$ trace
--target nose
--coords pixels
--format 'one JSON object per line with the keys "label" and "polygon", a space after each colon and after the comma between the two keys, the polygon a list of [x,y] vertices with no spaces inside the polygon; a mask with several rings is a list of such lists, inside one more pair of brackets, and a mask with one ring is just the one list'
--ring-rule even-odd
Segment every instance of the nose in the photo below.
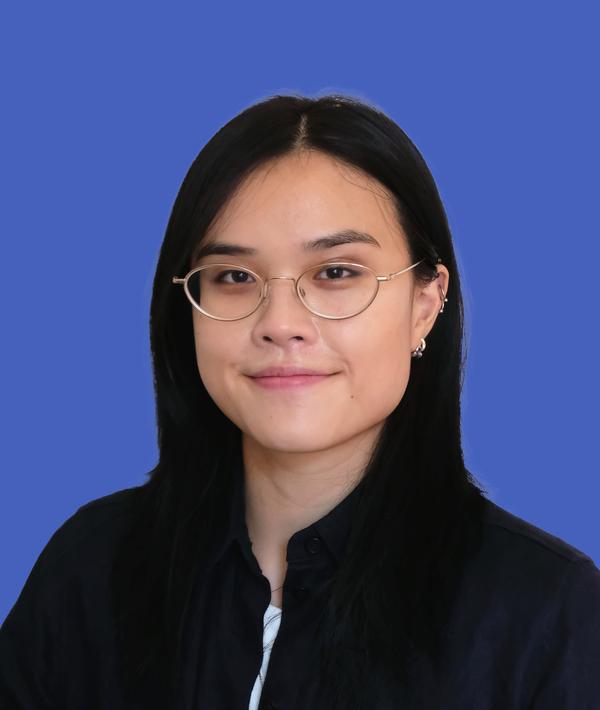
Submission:
{"label": "nose", "polygon": [[318,327],[315,322],[316,318],[302,303],[295,289],[294,279],[290,277],[273,277],[265,282],[265,298],[256,313],[257,318],[253,326],[253,336],[261,340],[267,340],[277,342],[281,345],[292,339],[299,339],[312,342],[318,335]]}

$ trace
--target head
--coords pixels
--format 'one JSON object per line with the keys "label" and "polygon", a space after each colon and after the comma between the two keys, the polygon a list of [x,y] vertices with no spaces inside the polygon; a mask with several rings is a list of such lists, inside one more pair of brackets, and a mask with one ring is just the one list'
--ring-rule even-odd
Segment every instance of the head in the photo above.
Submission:
{"label": "head", "polygon": [[[433,177],[416,147],[394,121],[367,103],[342,95],[313,97],[274,96],[242,111],[210,138],[192,164],[176,197],[157,266],[151,305],[151,340],[157,407],[160,458],[139,498],[139,514],[114,568],[115,612],[123,619],[124,677],[142,688],[164,676],[162,659],[167,658],[172,679],[177,669],[186,609],[197,565],[227,510],[232,453],[244,437],[267,450],[308,454],[332,449],[349,441],[373,443],[345,557],[335,575],[327,607],[323,648],[328,686],[340,708],[358,707],[358,693],[368,693],[368,675],[375,666],[393,683],[399,682],[399,658],[417,648],[435,659],[436,642],[451,605],[463,561],[472,549],[484,496],[463,463],[460,433],[460,395],[463,363],[463,315],[460,285],[449,226]],[[198,252],[219,242],[244,247],[244,252],[204,255],[205,262],[232,262],[268,280],[267,297],[253,313],[236,321],[218,321],[196,311],[172,277],[184,277],[196,263]],[[381,282],[377,296],[364,311],[345,319],[327,319],[304,308],[290,280],[312,265],[339,260],[357,262],[384,276],[409,268],[392,280]],[[276,391],[264,389],[249,378],[262,368],[285,365],[311,368],[329,376],[308,386]],[[324,249],[305,249],[305,244],[348,229],[370,237]],[[422,358],[410,357],[423,337],[427,344]],[[140,580],[152,580],[151,591],[139,589]],[[363,655],[353,656],[350,649],[368,653],[368,668]]]}
{"label": "head", "polygon": [[[365,310],[349,318],[329,319],[311,312],[298,297],[292,280],[271,280],[266,300],[249,317],[230,321],[214,319],[191,307],[197,365],[202,384],[217,407],[257,446],[279,451],[307,453],[332,449],[351,440],[372,442],[402,398],[409,379],[413,359],[411,352],[430,334],[444,300],[439,287],[447,294],[449,275],[447,267],[438,264],[438,279],[416,279],[413,268],[380,285],[376,297]],[[239,185],[200,240],[197,250],[212,247],[210,255],[191,259],[190,266],[224,262],[252,270],[265,278],[280,276],[294,278],[315,265],[345,261],[364,265],[380,276],[410,268],[412,253],[393,194],[374,176],[322,150],[295,145],[291,150],[256,167]],[[329,376],[309,386],[295,386],[277,390],[259,385],[253,376],[264,368],[288,365],[310,369]],[[326,236],[354,232],[365,239],[317,249],[306,249],[305,244]],[[348,278],[348,272],[318,272],[320,279]],[[248,253],[232,251],[231,245],[239,246]]]}
{"label": "head", "polygon": [[[171,439],[181,451],[181,431],[210,429],[213,435],[240,433],[271,449],[306,452],[331,447],[350,438],[379,432],[402,400],[410,382],[422,378],[438,392],[454,390],[462,358],[462,303],[450,232],[436,185],[421,155],[400,127],[377,109],[344,95],[313,99],[296,96],[276,96],[247,108],[217,132],[193,162],[177,196],[161,251],[153,290],[151,334],[160,427],[165,448]],[[232,243],[255,250],[251,255],[212,254],[201,263],[228,262],[251,269],[267,280],[275,276],[297,277],[307,266],[343,257],[370,267],[377,275],[386,275],[420,263],[390,281],[381,281],[377,296],[364,312],[347,319],[330,320],[309,312],[295,294],[292,280],[269,280],[268,297],[252,315],[237,321],[216,321],[194,309],[172,277],[183,277],[196,263],[197,250],[216,241]],[[291,364],[335,374],[318,384],[275,394],[258,386],[247,376],[266,366]],[[337,231],[350,229],[371,235],[376,243],[343,244],[326,250],[304,250],[303,244]],[[425,337],[428,348],[421,359],[410,355]],[[437,323],[444,294],[448,295],[448,305]]]}

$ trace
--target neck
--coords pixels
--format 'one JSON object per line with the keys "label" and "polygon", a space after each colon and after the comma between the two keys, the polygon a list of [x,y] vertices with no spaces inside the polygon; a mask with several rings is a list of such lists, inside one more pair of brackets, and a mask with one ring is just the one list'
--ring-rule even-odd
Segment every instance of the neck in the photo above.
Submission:
{"label": "neck", "polygon": [[303,452],[289,452],[267,449],[245,434],[241,437],[245,475],[246,507],[246,524],[254,548],[271,557],[285,560],[288,540],[293,534],[322,518],[350,493],[361,478],[381,428],[381,424],[360,435],[327,450]]}

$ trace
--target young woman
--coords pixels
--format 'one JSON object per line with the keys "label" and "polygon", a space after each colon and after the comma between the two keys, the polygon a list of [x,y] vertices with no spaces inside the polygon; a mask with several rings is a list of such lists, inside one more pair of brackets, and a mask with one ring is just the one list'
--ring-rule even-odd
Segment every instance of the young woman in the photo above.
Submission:
{"label": "young woman", "polygon": [[397,125],[377,109],[350,97],[275,96],[248,108],[217,132],[193,162],[175,202],[157,267],[151,309],[151,337],[161,458],[145,484],[87,503],[51,537],[0,632],[0,707],[33,710],[160,708],[323,710],[332,708],[466,710],[591,710],[600,706],[600,572],[588,555],[490,502],[464,465],[460,435],[460,395],[463,371],[463,314],[459,276],[446,217],[432,176],[417,149]]}

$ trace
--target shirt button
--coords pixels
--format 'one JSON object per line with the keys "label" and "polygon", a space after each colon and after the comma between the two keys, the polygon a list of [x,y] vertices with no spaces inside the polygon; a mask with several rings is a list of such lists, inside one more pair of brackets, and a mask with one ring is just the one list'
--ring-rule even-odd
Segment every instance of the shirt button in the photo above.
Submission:
{"label": "shirt button", "polygon": [[304,587],[300,587],[295,589],[293,593],[297,600],[302,601],[306,599],[309,593],[308,589]]}
{"label": "shirt button", "polygon": [[315,536],[310,538],[305,542],[305,546],[307,550],[310,554],[315,554],[320,552],[322,546],[321,539]]}

